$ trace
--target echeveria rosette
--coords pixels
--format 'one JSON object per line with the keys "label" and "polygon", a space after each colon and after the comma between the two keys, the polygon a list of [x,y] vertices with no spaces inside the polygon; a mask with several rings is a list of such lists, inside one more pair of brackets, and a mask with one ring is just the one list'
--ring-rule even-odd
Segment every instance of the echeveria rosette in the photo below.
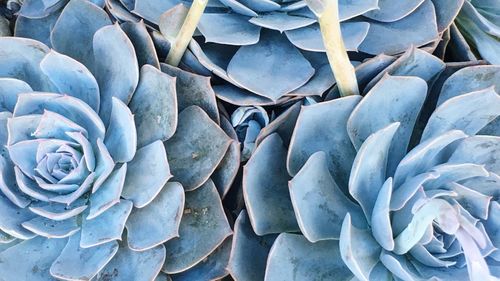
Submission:
{"label": "echeveria rosette", "polygon": [[255,142],[261,130],[269,124],[269,117],[265,109],[260,106],[249,106],[245,107],[239,107],[232,113],[231,118],[231,123],[234,128],[239,140],[242,145],[242,150],[241,161],[244,161],[248,160],[253,151],[255,146]]}
{"label": "echeveria rosette", "polygon": [[[230,273],[239,280],[350,280],[354,277],[358,280],[498,280],[500,271],[498,230],[499,195],[499,150],[500,80],[498,66],[474,66],[462,68],[444,63],[423,51],[412,49],[398,59],[382,56],[369,60],[357,67],[358,80],[366,95],[339,98],[308,106],[294,105],[268,126],[258,138],[258,145],[244,169],[243,189],[247,210],[241,213],[235,228],[233,251],[229,266]],[[425,104],[434,108],[429,118],[422,110]],[[246,263],[250,255],[258,257],[256,262]],[[445,82],[435,83],[439,88],[428,86],[448,76]],[[437,100],[433,94],[436,90],[440,93]],[[259,261],[268,258],[266,263]]]}
{"label": "echeveria rosette", "polygon": [[232,231],[224,213],[219,193],[211,177],[227,187],[233,179],[232,172],[239,163],[239,149],[228,151],[233,142],[219,126],[219,117],[215,96],[207,78],[159,63],[152,41],[143,23],[113,24],[105,11],[89,1],[72,0],[58,10],[54,28],[40,40],[50,42],[53,50],[37,40],[15,37],[0,37],[0,140],[3,148],[0,159],[0,274],[4,280],[51,280],[55,278],[66,280],[153,280],[158,276],[168,275],[176,280],[189,280],[192,276],[209,274],[214,278],[225,276]]}

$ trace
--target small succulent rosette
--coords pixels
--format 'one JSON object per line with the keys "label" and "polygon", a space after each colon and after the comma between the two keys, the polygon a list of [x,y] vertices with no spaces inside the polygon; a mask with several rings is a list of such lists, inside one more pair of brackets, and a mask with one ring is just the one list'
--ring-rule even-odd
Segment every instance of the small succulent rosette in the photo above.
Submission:
{"label": "small succulent rosette", "polygon": [[412,49],[399,58],[380,56],[365,62],[357,68],[358,81],[367,94],[339,98],[308,106],[295,105],[264,129],[258,139],[258,145],[244,169],[243,190],[247,210],[240,213],[235,225],[233,250],[228,269],[236,280],[464,280],[497,280],[500,276],[500,159],[500,95],[500,70],[498,66],[463,64],[445,64],[435,57],[417,49]]}
{"label": "small succulent rosette", "polygon": [[230,185],[239,166],[239,150],[236,142],[221,128],[215,95],[207,78],[159,63],[152,41],[143,23],[113,24],[104,10],[89,1],[72,0],[59,8],[54,27],[43,41],[50,42],[52,49],[40,41],[16,37],[0,37],[0,193],[0,280],[156,280],[196,280],[199,275],[213,280],[225,276],[232,237],[232,231],[222,206],[221,197]]}
{"label": "small succulent rosette", "polygon": [[269,124],[269,118],[268,114],[265,109],[260,106],[247,106],[238,108],[231,114],[231,123],[234,128],[237,135],[238,139],[242,145],[241,161],[247,161],[250,157],[255,147],[255,142],[261,130]]}
{"label": "small succulent rosette", "polygon": [[[224,82],[213,88],[220,99],[241,106],[282,104],[294,96],[320,96],[335,83],[325,53],[325,49],[317,18],[304,1],[232,0],[209,0],[195,35],[181,62],[197,73],[220,78]],[[440,41],[442,36],[458,13],[465,0],[398,0],[357,0],[353,1],[341,0],[339,6],[341,26],[345,44],[348,51],[356,52],[363,57],[381,54],[400,54],[413,45],[432,51]],[[137,22],[143,19],[153,30],[155,43],[167,49],[186,16],[191,1],[171,0],[91,0],[104,8],[119,22]],[[68,0],[25,0],[19,13],[17,34],[43,34],[52,27],[57,17],[54,12]]]}

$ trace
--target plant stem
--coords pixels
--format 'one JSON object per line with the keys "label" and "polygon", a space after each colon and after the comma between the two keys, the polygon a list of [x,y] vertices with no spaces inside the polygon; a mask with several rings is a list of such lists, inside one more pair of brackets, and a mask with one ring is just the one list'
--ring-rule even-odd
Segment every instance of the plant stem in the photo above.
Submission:
{"label": "plant stem", "polygon": [[328,59],[339,89],[341,96],[355,95],[359,95],[359,90],[355,71],[350,61],[346,51],[341,32],[339,15],[338,0],[309,0],[308,3],[311,9],[317,15],[323,40],[326,50]]}
{"label": "plant stem", "polygon": [[165,62],[173,66],[178,66],[180,62],[183,55],[184,54],[200,20],[203,13],[208,2],[208,0],[194,0],[192,4],[181,28],[178,34],[173,42],[172,41],[171,48]]}

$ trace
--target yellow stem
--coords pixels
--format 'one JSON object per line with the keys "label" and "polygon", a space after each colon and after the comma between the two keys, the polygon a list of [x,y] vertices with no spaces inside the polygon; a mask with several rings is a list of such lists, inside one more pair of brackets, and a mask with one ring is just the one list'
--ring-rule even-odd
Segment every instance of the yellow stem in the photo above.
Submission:
{"label": "yellow stem", "polygon": [[359,90],[356,76],[354,68],[351,63],[347,54],[341,33],[338,4],[338,0],[322,0],[320,7],[323,8],[321,12],[317,14],[321,32],[330,65],[335,77],[341,96],[355,95],[359,95]]}
{"label": "yellow stem", "polygon": [[166,63],[174,66],[178,66],[180,62],[182,57],[186,50],[199,22],[207,4],[209,0],[194,0],[192,4],[181,28],[178,34],[173,42],[172,41],[171,48],[166,59]]}

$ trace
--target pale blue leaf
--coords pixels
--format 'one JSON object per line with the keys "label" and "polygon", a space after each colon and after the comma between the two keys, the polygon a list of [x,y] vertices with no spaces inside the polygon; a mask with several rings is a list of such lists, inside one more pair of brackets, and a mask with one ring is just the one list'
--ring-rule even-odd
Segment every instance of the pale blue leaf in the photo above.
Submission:
{"label": "pale blue leaf", "polygon": [[0,220],[0,229],[10,235],[20,239],[31,239],[37,235],[28,230],[24,228],[21,224],[34,218],[36,215],[28,210],[24,208],[20,208],[11,203],[3,194],[0,194],[0,217],[2,217],[2,220]]}
{"label": "pale blue leaf", "polygon": [[[313,24],[302,28],[285,31],[285,34],[292,44],[303,50],[317,52],[326,52],[319,24]],[[369,30],[370,24],[366,22],[350,22],[341,24],[341,32],[343,35],[344,44],[347,51],[356,51],[367,35]]]}
{"label": "pale blue leaf", "polygon": [[90,203],[90,207],[88,215],[86,219],[90,220],[98,216],[119,202],[125,180],[125,176],[127,171],[127,165],[125,162],[121,167],[114,171],[106,178],[102,184],[99,189],[91,194],[89,199]]}
{"label": "pale blue leaf", "polygon": [[52,263],[58,256],[66,244],[67,239],[48,239],[41,237],[36,237],[32,239],[26,240],[0,253],[0,274],[4,280],[33,281],[47,281],[50,277],[49,269]]}
{"label": "pale blue leaf", "polygon": [[[16,168],[13,164],[8,158],[9,157],[0,156],[0,190],[12,203],[18,207],[23,208],[27,207],[32,201],[29,195],[23,193],[19,186],[17,182],[15,171]],[[7,152],[6,151],[2,151],[2,154]]]}
{"label": "pale blue leaf", "polygon": [[339,17],[341,21],[345,21],[345,20],[359,16],[371,10],[377,9],[379,0],[339,0]]}
{"label": "pale blue leaf", "polygon": [[104,139],[104,143],[108,151],[115,162],[120,162],[124,163],[132,160],[136,154],[137,144],[137,133],[133,114],[124,102],[115,97],[112,97],[112,107],[109,120],[109,125],[107,129],[105,138]]}
{"label": "pale blue leaf", "polygon": [[398,141],[391,146],[389,153],[388,166],[387,171],[388,175],[393,175],[399,162],[405,156],[415,124],[427,95],[427,85],[424,80],[417,77],[408,77],[392,76],[386,75],[373,87],[354,110],[349,118],[347,125],[348,132],[354,146],[359,150],[362,144],[370,135],[394,122],[399,122],[400,125],[395,137]]}
{"label": "pale blue leaf", "polygon": [[394,276],[403,280],[419,280],[420,275],[414,268],[405,256],[396,255],[392,253],[383,250],[380,256],[380,260],[384,265]]}
{"label": "pale blue leaf", "polygon": [[425,183],[438,177],[439,177],[439,174],[430,172],[428,173],[423,173],[405,180],[400,186],[394,186],[394,190],[392,193],[390,201],[390,210],[395,211],[399,210],[404,207],[407,202],[413,197],[418,190],[422,188]]}
{"label": "pale blue leaf", "polygon": [[499,141],[500,137],[492,136],[474,136],[462,140],[449,159],[449,163],[472,163],[482,165],[489,171],[500,175],[500,162],[498,157],[498,153],[500,149],[500,143]]}
{"label": "pale blue leaf", "polygon": [[458,195],[455,199],[460,205],[465,206],[467,209],[474,217],[483,219],[484,220],[488,219],[488,212],[492,198],[491,196],[488,196],[460,184],[455,183],[451,183],[447,186]]}
{"label": "pale blue leaf", "polygon": [[90,248],[110,242],[110,241],[121,240],[126,221],[129,216],[133,206],[132,202],[125,200],[120,200],[119,202],[108,209],[95,218],[89,219],[88,217],[82,219],[82,227],[80,243],[80,247],[85,248]]}
{"label": "pale blue leaf", "polygon": [[100,99],[99,92],[99,88],[96,80],[89,70],[81,63],[67,56],[63,55],[51,50],[40,63],[40,67],[43,72],[57,88],[59,93],[65,94],[80,99],[89,105],[95,112],[99,112]]}
{"label": "pale blue leaf", "polygon": [[53,238],[58,239],[68,237],[80,230],[80,227],[77,223],[77,218],[73,217],[63,220],[56,221],[42,217],[37,217],[33,219],[22,223],[22,226],[27,229],[38,235],[48,238]]}
{"label": "pale blue leaf", "polygon": [[176,78],[177,106],[179,113],[190,106],[195,105],[201,108],[214,122],[219,123],[219,116],[215,94],[211,86],[210,77],[201,76],[166,64],[161,63],[161,71]]}
{"label": "pale blue leaf", "polygon": [[437,1],[433,0],[432,3],[434,4],[437,22],[438,32],[443,32],[450,27],[450,26],[454,21],[456,17],[461,9],[465,1],[463,0],[439,0]]}
{"label": "pale blue leaf", "polygon": [[192,267],[204,259],[218,247],[232,232],[226,217],[217,191],[212,181],[208,180],[203,186],[191,192],[186,193],[184,210],[179,229],[179,237],[168,241],[164,244],[166,249],[166,261],[162,270],[167,273],[178,273]]}
{"label": "pale blue leaf", "polygon": [[297,220],[302,233],[310,242],[314,243],[320,240],[338,239],[340,235],[342,220],[348,212],[353,218],[354,222],[358,227],[363,228],[367,226],[366,220],[361,209],[349,199],[339,188],[330,174],[325,153],[321,151],[313,154],[304,165],[294,178],[290,181],[289,186],[291,199]]}
{"label": "pale blue leaf", "polygon": [[316,243],[311,243],[301,235],[295,234],[282,233],[276,240],[271,249],[268,259],[265,277],[265,281],[288,281],[311,280],[319,278],[327,280],[333,280],[346,281],[351,280],[353,276],[349,270],[340,259],[340,255],[339,242],[335,240],[320,241]]}
{"label": "pale blue leaf", "polygon": [[239,46],[257,44],[259,40],[261,28],[260,27],[249,22],[249,18],[233,13],[223,13],[219,14],[215,13],[204,13],[199,22],[198,29],[205,38],[206,43],[210,42],[227,45],[234,45]]}
{"label": "pale blue leaf", "polygon": [[230,145],[224,157],[221,161],[219,165],[215,170],[211,176],[211,178],[216,186],[222,199],[226,195],[230,188],[237,175],[240,165],[240,143],[233,140]]}
{"label": "pale blue leaf", "polygon": [[257,17],[251,18],[249,22],[258,26],[264,27],[264,28],[276,30],[281,32],[289,30],[293,30],[310,25],[317,21],[315,19],[290,15],[286,13],[277,12],[277,13],[262,14]]}
{"label": "pale blue leaf", "polygon": [[92,45],[94,34],[101,28],[112,23],[105,11],[87,0],[72,0],[66,5],[53,28],[51,35],[51,42],[54,49],[59,52],[69,56],[82,63],[88,68],[93,70],[94,59]]}
{"label": "pale blue leaf", "polygon": [[218,278],[222,278],[228,274],[226,267],[227,267],[231,252],[232,238],[233,237],[229,237],[224,240],[224,242],[207,257],[202,261],[193,267],[181,273],[175,274],[171,276],[173,281],[210,280],[217,280]]}
{"label": "pale blue leaf", "polygon": [[238,14],[239,14],[243,16],[254,17],[258,15],[257,13],[248,7],[236,0],[218,0],[222,3]]}
{"label": "pale blue leaf", "polygon": [[39,41],[43,43],[49,47],[52,47],[51,41],[50,34],[54,26],[62,11],[63,10],[53,11],[50,15],[42,18],[30,18],[19,15],[16,20],[14,31],[14,36],[19,37],[30,38]]}
{"label": "pale blue leaf", "polygon": [[387,74],[394,76],[414,76],[424,79],[427,83],[431,83],[445,68],[445,63],[436,57],[422,50],[416,48],[412,48],[408,50],[392,64],[379,72],[366,86],[364,89],[365,94],[367,92]]}
{"label": "pale blue leaf", "polygon": [[35,169],[37,165],[36,154],[39,144],[45,140],[42,139],[38,139],[34,140],[28,140],[19,142],[13,145],[7,147],[9,154],[9,156],[14,164],[21,170],[24,174],[33,179],[35,173]]}
{"label": "pale blue leaf", "polygon": [[411,45],[420,46],[424,45],[438,39],[439,37],[436,20],[435,10],[434,6],[430,0],[425,0],[414,12],[400,20],[395,22],[385,23],[373,21],[370,22],[370,29],[365,39],[359,48],[360,51],[374,55],[382,53],[391,55],[400,53],[408,49]]}
{"label": "pale blue leaf", "polygon": [[87,209],[87,200],[83,198],[80,198],[70,205],[66,205],[52,202],[34,202],[28,207],[30,211],[42,217],[55,221],[65,220],[76,216],[80,214]]}
{"label": "pale blue leaf", "polygon": [[179,183],[173,182],[165,185],[162,190],[151,203],[140,209],[134,208],[126,224],[128,238],[127,239],[129,248],[135,251],[142,251],[153,248],[171,239],[179,236],[179,226],[183,212],[185,199],[184,190]]}
{"label": "pale blue leaf", "polygon": [[111,260],[118,250],[118,243],[114,241],[101,245],[86,249],[79,246],[80,240],[80,234],[78,233],[70,237],[66,245],[60,254],[50,267],[50,274],[54,277],[66,280],[90,280]]}
{"label": "pale blue leaf", "polygon": [[[328,166],[331,174],[336,182],[343,191],[347,191],[347,185],[351,167],[355,157],[356,152],[349,138],[346,126],[348,118],[354,108],[360,100],[361,96],[351,96],[310,106],[302,107],[301,112],[297,120],[290,143],[287,159],[287,164],[288,172],[292,175],[296,174],[311,155],[318,151],[324,151],[329,159]],[[337,128],[346,128],[341,130]]]}
{"label": "pale blue leaf", "polygon": [[351,271],[359,280],[368,281],[370,273],[376,265],[379,259],[381,248],[371,235],[370,231],[358,229],[352,225],[350,216],[348,213],[343,221],[339,244],[341,258]]}
{"label": "pale blue leaf", "polygon": [[460,13],[456,19],[456,23],[464,37],[468,39],[468,41],[472,42],[474,46],[482,57],[486,60],[492,64],[498,64],[500,61],[500,57],[497,51],[500,45],[500,43],[497,37],[489,33],[489,29],[484,30],[484,24],[480,24],[472,18],[466,13],[467,9],[462,9]]}
{"label": "pale blue leaf", "polygon": [[282,113],[277,117],[274,120],[261,130],[255,142],[257,146],[268,136],[274,133],[278,133],[282,139],[284,143],[289,144],[292,136],[293,130],[301,109],[301,103],[297,102]]}
{"label": "pale blue leaf", "polygon": [[108,281],[131,280],[153,280],[160,272],[160,270],[165,260],[165,249],[163,245],[161,245],[145,251],[134,251],[128,248],[126,243],[121,243],[119,248],[116,254],[113,258],[95,277],[96,281]]}
{"label": "pale blue leaf", "polygon": [[122,197],[123,197],[133,202],[136,208],[142,208],[151,202],[160,192],[163,187],[172,176],[166,154],[164,144],[160,141],[156,141],[138,150],[134,158],[128,163],[127,172],[123,188]]}
{"label": "pale blue leaf", "polygon": [[84,137],[88,138],[88,132],[84,128],[70,120],[62,115],[46,110],[42,115],[37,126],[35,131],[31,134],[36,138],[41,139],[45,138],[50,139],[60,139],[65,140],[72,141],[74,140],[65,133],[68,132],[80,132]]}
{"label": "pale blue leaf", "polygon": [[479,177],[486,177],[490,174],[483,165],[479,165],[471,163],[457,164],[446,163],[444,164],[438,165],[432,168],[430,172],[436,172],[439,176],[426,182],[424,186],[426,191],[429,190],[442,188],[446,184],[455,182],[459,182],[470,178]]}
{"label": "pale blue leaf", "polygon": [[78,188],[78,189],[70,193],[62,195],[54,196],[50,198],[49,197],[49,201],[69,205],[74,202],[79,198],[85,193],[89,191],[91,189],[91,185],[95,178],[93,173],[91,173],[85,180]]}
{"label": "pale blue leaf", "polygon": [[137,132],[137,143],[138,147],[142,147],[155,141],[160,140],[164,141],[168,139],[174,134],[177,124],[177,98],[175,84],[175,78],[163,73],[157,69],[150,65],[144,65],[140,71],[140,77],[138,86],[129,105],[131,111],[134,116]]}
{"label": "pale blue leaf", "polygon": [[380,22],[393,22],[401,19],[408,16],[418,8],[425,0],[418,0],[402,1],[396,4],[388,0],[378,0],[378,9],[372,10],[363,15],[367,17]]}
{"label": "pale blue leaf", "polygon": [[14,117],[33,114],[41,114],[46,110],[57,113],[63,116],[86,129],[89,135],[89,140],[93,143],[99,138],[104,139],[105,128],[103,123],[95,111],[87,104],[79,99],[73,97],[56,94],[46,93],[30,93],[28,94],[20,94],[14,110]]}
{"label": "pale blue leaf", "polygon": [[426,141],[424,141],[410,151],[400,162],[394,176],[394,186],[397,188],[407,180],[419,174],[427,171],[434,166],[440,163],[442,157],[444,157],[443,153],[447,153],[445,148],[456,141],[468,137],[461,131],[457,130],[453,130],[439,135]]}
{"label": "pale blue leaf", "polygon": [[443,199],[432,199],[427,202],[414,213],[409,223],[395,238],[395,242],[394,253],[400,255],[405,254],[416,245],[424,237],[427,227],[431,225],[435,221],[442,231],[447,234],[454,234],[459,226],[457,211],[448,202]]}
{"label": "pale blue leaf", "polygon": [[158,24],[159,18],[162,13],[170,9],[181,1],[175,0],[134,0],[135,4],[132,13],[133,13],[155,24]]}
{"label": "pale blue leaf", "polygon": [[[293,232],[299,230],[294,214],[289,192],[288,187],[288,183],[289,177],[286,170],[286,149],[281,139],[278,134],[274,133],[264,139],[254,152],[251,158],[244,167],[243,176],[243,194],[251,223],[255,232],[259,235],[286,232]],[[268,215],[273,212],[273,216]]]}
{"label": "pale blue leaf", "polygon": [[282,12],[292,12],[307,7],[307,2],[306,4],[305,0],[298,0],[300,1],[292,2],[285,2],[282,6],[280,10]]}
{"label": "pale blue leaf", "polygon": [[38,184],[23,173],[18,167],[14,167],[16,182],[20,190],[27,195],[35,199],[45,202],[49,202],[49,198],[55,196],[55,194],[46,190],[39,188]]}
{"label": "pale blue leaf", "polygon": [[118,24],[104,27],[96,32],[93,39],[94,64],[93,71],[98,83],[101,97],[100,115],[105,124],[108,124],[111,112],[114,105],[112,101],[113,96],[126,104],[128,104],[137,86],[139,78],[139,71],[136,53],[132,44],[125,33],[121,29]]}
{"label": "pale blue leaf", "polygon": [[289,95],[294,96],[303,96],[307,97],[312,96],[321,96],[336,83],[333,73],[329,64],[325,64],[316,69],[316,71],[313,77],[305,84],[301,87],[289,93]]}
{"label": "pale blue leaf", "polygon": [[64,6],[69,1],[65,0],[26,0],[22,2],[20,10],[18,11],[19,15],[30,18],[41,18],[45,17]]}
{"label": "pale blue leaf", "polygon": [[276,103],[273,100],[253,93],[235,86],[228,84],[224,84],[222,85],[215,85],[213,89],[218,98],[228,103],[240,106],[248,106],[257,105],[259,106],[272,105]]}
{"label": "pale blue leaf", "polygon": [[42,60],[49,51],[50,49],[45,45],[37,41],[29,39],[16,37],[0,37],[0,48],[3,52],[0,56],[0,64],[2,67],[0,70],[0,77],[18,79],[24,81],[35,91],[50,91],[55,90],[55,88],[46,77],[41,70],[39,65]]}
{"label": "pale blue leaf", "polygon": [[369,136],[360,148],[352,166],[352,170],[349,180],[349,192],[360,204],[367,218],[371,218],[375,202],[382,187],[386,179],[386,169],[388,161],[389,151],[394,136],[399,127],[399,123],[393,123]]}
{"label": "pale blue leaf", "polygon": [[13,113],[17,98],[18,94],[23,93],[28,93],[33,91],[31,87],[24,81],[16,79],[10,78],[0,78],[0,110],[6,110]]}
{"label": "pale blue leaf", "polygon": [[28,115],[14,117],[7,119],[7,134],[8,136],[7,141],[7,145],[11,145],[16,143],[20,141],[29,140],[33,140],[34,138],[32,134],[34,133],[42,116],[41,114],[34,114]]}
{"label": "pale blue leaf", "polygon": [[490,65],[479,65],[477,66],[466,67],[457,71],[446,80],[443,84],[437,105],[439,106],[447,100],[454,97],[476,91],[485,89],[494,86],[495,92],[500,93],[500,66]]}
{"label": "pale blue leaf", "polygon": [[272,245],[276,237],[273,235],[258,236],[253,230],[248,217],[246,210],[242,210],[236,219],[234,227],[233,244],[228,266],[228,270],[233,278],[237,280],[255,281],[259,281],[264,279],[267,258]]}
{"label": "pale blue leaf", "polygon": [[139,67],[148,64],[158,69],[160,68],[160,63],[155,49],[154,44],[143,21],[137,22],[131,21],[127,21],[121,24],[122,29],[130,40],[134,47],[137,57]]}
{"label": "pale blue leaf", "polygon": [[[381,247],[389,251],[392,251],[394,247],[393,233],[392,232],[390,212],[390,206],[391,198],[393,190],[393,183],[392,178],[388,178],[380,190],[374,206],[372,215],[371,220],[371,224],[373,236],[378,243],[379,243]],[[353,215],[350,213],[351,217]]]}
{"label": "pale blue leaf", "polygon": [[280,9],[280,4],[271,0],[240,0],[238,1],[252,10],[258,13],[271,12]]}
{"label": "pale blue leaf", "polygon": [[492,243],[498,249],[500,246],[500,232],[498,231],[498,227],[500,224],[500,205],[497,201],[492,201],[489,208],[488,218],[489,219],[484,222],[484,227],[487,233],[488,233]]}
{"label": "pale blue leaf", "polygon": [[117,21],[122,22],[138,22],[142,19],[140,17],[136,15],[131,13],[132,9],[128,9],[124,6],[122,4],[120,0],[92,0],[95,2],[104,2],[103,5],[106,5],[107,10]]}
{"label": "pale blue leaf", "polygon": [[180,182],[186,190],[193,190],[200,186],[207,180],[217,167],[223,158],[231,142],[231,140],[209,117],[202,109],[196,106],[191,106],[183,110],[179,115],[179,122],[174,136],[165,142],[165,147],[169,160],[170,168],[175,180]]}
{"label": "pale blue leaf", "polygon": [[109,152],[104,144],[102,139],[98,138],[96,143],[98,148],[94,152],[96,159],[96,165],[95,169],[96,179],[93,185],[92,191],[93,193],[97,191],[113,170],[115,166],[114,161],[109,153]]}
{"label": "pale blue leaf", "polygon": [[298,88],[306,83],[314,74],[314,70],[311,65],[303,56],[284,36],[279,34],[275,31],[263,31],[260,39],[257,44],[241,47],[232,58],[227,68],[227,72],[230,78],[234,80],[237,84],[257,94],[271,99],[275,101],[282,96]]}
{"label": "pale blue leaf", "polygon": [[422,136],[422,142],[450,130],[462,130],[464,133],[473,135],[480,131],[484,127],[500,115],[500,96],[494,91],[493,86],[484,90],[477,91],[462,95],[449,99],[438,107],[433,113],[429,119]]}
{"label": "pale blue leaf", "polygon": [[180,31],[189,11],[189,8],[182,4],[177,4],[172,8],[162,14],[159,18],[159,30],[161,33],[161,38],[157,38],[165,45],[165,58],[170,50],[171,45],[175,40]]}

